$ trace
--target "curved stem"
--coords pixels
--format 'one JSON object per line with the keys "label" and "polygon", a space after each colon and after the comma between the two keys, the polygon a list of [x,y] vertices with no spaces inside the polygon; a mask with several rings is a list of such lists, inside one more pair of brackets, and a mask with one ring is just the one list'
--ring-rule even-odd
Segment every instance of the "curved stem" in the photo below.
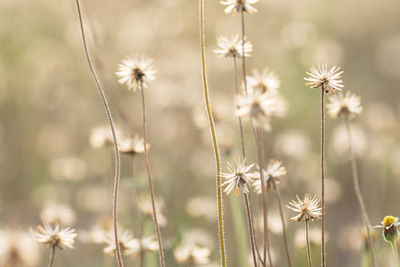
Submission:
{"label": "curved stem", "polygon": [[256,142],[258,162],[259,162],[259,170],[261,182],[262,192],[262,203],[263,209],[264,231],[264,253],[263,251],[264,267],[268,266],[266,264],[267,253],[268,251],[268,259],[270,267],[273,267],[272,259],[270,249],[268,230],[268,217],[266,189],[263,167],[263,163],[262,140],[262,135],[261,131],[257,129],[258,130],[254,130]]}
{"label": "curved stem", "polygon": [[224,233],[223,210],[222,196],[221,179],[221,164],[219,152],[218,144],[214,122],[211,107],[209,96],[207,77],[206,70],[205,47],[204,14],[204,0],[199,0],[200,18],[200,42],[201,54],[202,76],[204,92],[204,97],[212,139],[215,158],[216,166],[216,173],[217,195],[218,217],[218,226],[220,249],[221,257],[221,261],[222,267],[226,267],[226,259],[225,246]]}
{"label": "curved stem", "polygon": [[348,114],[346,114],[344,118],[346,126],[347,133],[349,144],[349,151],[351,159],[352,174],[353,178],[354,189],[361,209],[364,225],[366,226],[367,236],[367,244],[370,250],[371,265],[374,267],[376,266],[375,255],[370,232],[371,228],[369,218],[361,191],[360,187],[360,183],[357,169],[355,155],[352,146],[352,138]]}
{"label": "curved stem", "polygon": [[278,206],[281,220],[282,226],[284,243],[286,255],[288,263],[288,266],[290,267],[292,266],[291,261],[291,259],[289,249],[288,240],[287,238],[286,227],[283,212],[282,203],[280,194],[279,190],[276,185],[274,179],[272,185],[273,183],[274,190],[276,194],[278,202]]}
{"label": "curved stem", "polygon": [[[246,158],[246,154],[244,140],[243,128],[241,119],[238,115],[238,120],[240,133],[241,147],[242,154],[242,158],[244,159]],[[234,64],[234,68],[235,86],[235,91],[236,97],[240,95],[238,83],[237,61],[235,55],[233,58]],[[238,104],[237,107],[238,109]]]}
{"label": "curved stem", "polygon": [[306,246],[308,259],[309,267],[312,267],[312,261],[310,248],[309,233],[308,221],[306,220],[305,219],[305,224],[306,240]]}
{"label": "curved stem", "polygon": [[115,159],[115,174],[114,179],[113,202],[113,209],[112,213],[113,217],[113,225],[114,235],[116,250],[117,260],[119,267],[123,267],[123,262],[122,258],[119,244],[118,223],[118,193],[120,181],[120,158],[116,133],[115,127],[110,109],[103,89],[100,81],[96,73],[93,65],[90,56],[85,33],[83,23],[82,15],[79,0],[76,0],[76,2],[79,20],[81,33],[85,55],[92,75],[99,93],[106,112],[107,118],[112,132],[112,136],[114,145]]}
{"label": "curved stem", "polygon": [[248,193],[244,193],[245,200],[246,206],[247,215],[248,219],[248,223],[250,232],[250,240],[252,252],[254,266],[257,267],[257,259],[255,247],[254,231],[252,214],[251,211],[249,198]]}
{"label": "curved stem", "polygon": [[56,246],[55,245],[51,246],[51,248],[49,262],[48,267],[52,267],[54,263],[55,255]]}
{"label": "curved stem", "polygon": [[154,224],[156,232],[158,242],[159,250],[160,263],[162,267],[165,267],[165,262],[163,249],[161,235],[158,220],[155,201],[155,196],[152,179],[151,169],[148,150],[147,145],[147,127],[145,98],[145,94],[143,84],[139,82],[139,89],[141,92],[142,99],[143,131],[144,150],[146,167],[151,197],[153,216]]}
{"label": "curved stem", "polygon": [[396,265],[399,266],[400,266],[400,263],[398,257],[397,247],[395,241],[391,241],[390,243],[391,243],[393,254],[395,261]]}
{"label": "curved stem", "polygon": [[326,266],[326,262],[325,239],[325,185],[325,92],[324,87],[322,84],[321,95],[321,156],[321,162],[320,160],[321,168],[321,196],[322,194],[321,201],[322,210],[321,223],[321,235],[322,239],[321,250],[321,266],[324,267]]}

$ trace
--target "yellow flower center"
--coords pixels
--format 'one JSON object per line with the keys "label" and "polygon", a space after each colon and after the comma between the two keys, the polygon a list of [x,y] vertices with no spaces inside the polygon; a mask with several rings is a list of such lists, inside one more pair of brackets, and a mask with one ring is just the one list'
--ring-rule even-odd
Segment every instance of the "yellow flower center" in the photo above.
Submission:
{"label": "yellow flower center", "polygon": [[392,225],[396,220],[393,216],[385,216],[382,222],[382,224],[386,227],[388,227]]}

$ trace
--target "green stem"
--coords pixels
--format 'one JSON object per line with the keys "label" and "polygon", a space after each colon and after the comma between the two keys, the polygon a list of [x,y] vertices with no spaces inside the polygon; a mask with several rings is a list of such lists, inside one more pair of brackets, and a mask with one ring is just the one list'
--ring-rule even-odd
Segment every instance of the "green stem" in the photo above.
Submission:
{"label": "green stem", "polygon": [[80,26],[81,33],[85,55],[92,75],[99,93],[106,112],[106,115],[111,129],[114,146],[115,160],[115,173],[114,178],[113,201],[113,207],[112,211],[114,236],[116,248],[117,261],[119,267],[123,267],[123,262],[122,258],[119,244],[118,221],[118,198],[120,179],[120,158],[116,133],[114,122],[112,116],[105,94],[103,88],[94,68],[89,52],[84,29],[82,15],[79,0],[76,0],[77,9]]}
{"label": "green stem", "polygon": [[366,227],[367,235],[367,245],[370,251],[371,262],[371,266],[375,267],[376,265],[374,250],[371,236],[370,232],[371,228],[369,218],[361,191],[359,177],[357,169],[355,155],[352,146],[352,138],[349,120],[348,114],[346,114],[344,118],[346,127],[349,145],[349,151],[351,158],[351,163],[353,180],[354,188],[355,193],[361,209],[364,226]]}
{"label": "green stem", "polygon": [[204,21],[205,17],[204,6],[204,0],[199,0],[200,18],[200,42],[201,54],[202,76],[205,102],[206,106],[212,139],[215,158],[216,166],[216,175],[217,195],[218,217],[218,226],[220,249],[221,257],[221,261],[222,267],[226,267],[226,257],[225,246],[224,233],[223,210],[222,196],[221,179],[221,164],[218,145],[215,127],[211,107],[209,96],[207,77],[206,70],[205,47],[205,40]]}
{"label": "green stem", "polygon": [[393,254],[395,261],[396,265],[399,266],[400,266],[400,264],[398,256],[397,247],[395,241],[391,241],[390,243],[391,243]]}
{"label": "green stem", "polygon": [[275,193],[276,193],[279,211],[282,225],[283,235],[285,250],[288,263],[288,266],[290,267],[292,266],[291,261],[291,259],[289,249],[288,240],[287,238],[286,227],[283,212],[282,203],[280,194],[279,190],[276,185],[276,184],[274,179],[272,183],[274,188]]}
{"label": "green stem", "polygon": [[151,198],[154,224],[157,236],[158,243],[159,249],[160,263],[162,267],[165,267],[164,253],[163,250],[161,235],[158,220],[155,201],[155,195],[152,180],[151,167],[150,165],[149,154],[147,146],[147,124],[146,117],[145,94],[142,82],[138,85],[140,86],[139,90],[141,91],[142,101],[143,124],[143,132],[144,150],[146,166],[147,173]]}

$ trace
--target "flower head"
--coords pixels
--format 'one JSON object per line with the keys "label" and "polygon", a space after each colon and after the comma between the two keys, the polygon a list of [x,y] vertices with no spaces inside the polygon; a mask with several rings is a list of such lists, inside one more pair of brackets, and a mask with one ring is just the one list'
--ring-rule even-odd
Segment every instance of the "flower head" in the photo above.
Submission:
{"label": "flower head", "polygon": [[[144,153],[144,142],[143,138],[139,137],[137,134],[133,136],[122,138],[119,142],[119,150],[121,153],[132,154],[139,154]],[[150,145],[148,143],[147,145],[147,149],[149,149]]]}
{"label": "flower head", "polygon": [[238,108],[236,115],[240,117],[249,116],[254,122],[256,126],[262,128],[267,131],[271,130],[270,121],[272,116],[283,116],[285,113],[287,108],[286,103],[278,94],[267,93],[263,94],[259,92],[252,92],[247,95],[243,96],[238,96],[237,100]]}
{"label": "flower head", "polygon": [[133,257],[136,257],[138,255],[144,255],[145,253],[158,251],[158,245],[157,241],[155,241],[153,237],[145,237],[147,238],[137,239],[133,239],[131,243],[130,242],[130,247],[127,252],[128,255],[132,254]]}
{"label": "flower head", "polygon": [[40,215],[41,215],[42,220],[47,222],[48,223],[57,223],[63,225],[72,225],[76,220],[76,215],[73,209],[67,205],[63,204],[57,204],[52,202],[48,202],[42,210]]}
{"label": "flower head", "polygon": [[351,92],[346,92],[345,96],[341,93],[330,97],[330,103],[327,104],[328,112],[329,115],[334,118],[337,118],[342,115],[345,115],[351,118],[355,117],[356,115],[361,113],[363,109],[361,105],[360,97],[350,93]]}
{"label": "flower head", "polygon": [[268,92],[272,93],[276,93],[276,89],[278,89],[280,85],[280,81],[278,77],[276,76],[274,72],[270,71],[269,69],[265,69],[261,72],[255,69],[253,71],[251,76],[246,76],[247,85],[249,89],[253,92],[257,92],[258,91],[262,93],[266,93]]}
{"label": "flower head", "polygon": [[256,9],[250,5],[258,2],[258,0],[223,0],[225,1],[221,1],[221,4],[226,6],[225,10],[224,10],[226,14],[238,12],[247,12],[250,14],[258,11]]}
{"label": "flower head", "polygon": [[238,160],[236,162],[236,168],[233,168],[228,162],[228,168],[229,172],[227,173],[222,173],[221,176],[227,180],[222,184],[222,186],[227,185],[224,191],[227,195],[228,194],[234,189],[234,190],[237,196],[239,193],[239,189],[244,193],[249,193],[248,188],[246,184],[252,182],[253,182],[254,175],[250,173],[249,172],[251,168],[252,168],[254,164],[252,164],[248,166],[246,166],[245,160],[242,161]]}
{"label": "flower head", "polygon": [[[119,245],[124,255],[130,255],[133,247],[134,247],[134,240],[132,235],[129,231],[125,230],[120,230],[119,237]],[[104,253],[108,255],[112,256],[115,254],[116,250],[116,245],[114,233],[113,231],[109,231],[105,237],[104,241],[106,245],[106,246],[103,250]]]}
{"label": "flower head", "polygon": [[381,225],[375,226],[375,228],[384,228],[383,236],[384,236],[385,241],[390,242],[396,242],[399,237],[398,228],[396,227],[400,225],[399,218],[397,217],[389,216],[385,216],[382,222],[381,221]]}
{"label": "flower head", "polygon": [[119,78],[118,82],[122,84],[126,84],[130,90],[136,91],[136,90],[141,88],[141,87],[145,88],[148,82],[153,81],[155,78],[156,71],[154,70],[152,65],[153,61],[151,58],[146,57],[142,55],[138,55],[134,58],[126,57],[119,66],[119,70],[116,73]]}
{"label": "flower head", "polygon": [[314,219],[318,219],[321,215],[321,209],[319,206],[319,200],[315,195],[312,199],[309,194],[305,194],[305,196],[303,200],[299,200],[301,199],[296,195],[297,201],[291,201],[287,207],[293,211],[298,212],[299,214],[291,218],[291,220],[299,222],[300,221],[304,218],[305,221],[313,221]]}
{"label": "flower head", "polygon": [[[264,176],[266,191],[272,186],[273,186],[273,183],[278,184],[280,183],[281,177],[283,177],[287,172],[281,161],[271,160],[270,161],[266,170],[262,170],[264,171]],[[260,194],[262,193],[262,185],[259,171],[254,173],[255,177],[256,175],[256,179],[253,184],[257,193]]]}
{"label": "flower head", "polygon": [[76,230],[71,228],[67,228],[61,229],[58,224],[53,228],[49,223],[44,222],[42,227],[41,225],[37,226],[37,231],[33,232],[38,242],[44,244],[48,244],[51,246],[55,246],[61,249],[68,248],[73,249],[74,242],[77,235]]}
{"label": "flower head", "polygon": [[183,244],[174,249],[174,256],[177,262],[181,264],[189,264],[187,265],[193,264],[207,264],[209,261],[210,250],[207,248],[202,248],[194,244]]}
{"label": "flower head", "polygon": [[[219,48],[214,50],[214,51],[218,56],[231,57],[242,57],[243,55],[243,51],[242,42],[239,36],[240,35],[234,35],[229,39],[225,37],[221,36],[219,36],[217,40]],[[253,46],[250,41],[245,41],[244,44],[244,53],[245,57],[249,57],[251,52],[253,48]]]}
{"label": "flower head", "polygon": [[341,75],[344,71],[340,71],[340,67],[334,66],[328,70],[327,64],[319,64],[316,68],[313,64],[310,69],[310,72],[305,72],[310,76],[303,79],[307,80],[306,85],[312,88],[319,88],[324,89],[325,93],[329,93],[334,94],[336,90],[341,91],[344,86],[341,79]]}

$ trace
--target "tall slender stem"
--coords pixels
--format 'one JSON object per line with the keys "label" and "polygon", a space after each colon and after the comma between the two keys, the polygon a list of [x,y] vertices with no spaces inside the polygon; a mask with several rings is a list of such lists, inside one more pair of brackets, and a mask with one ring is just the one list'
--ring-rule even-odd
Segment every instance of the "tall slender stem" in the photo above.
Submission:
{"label": "tall slender stem", "polygon": [[56,245],[52,245],[51,248],[49,262],[48,267],[52,267],[54,263],[55,255]]}
{"label": "tall slender stem", "polygon": [[246,70],[245,51],[245,27],[244,12],[242,8],[241,13],[241,30],[242,48],[242,68],[244,85],[245,89],[245,93],[248,94],[247,82],[246,75]]}
{"label": "tall slender stem", "polygon": [[[139,247],[140,251],[139,260],[139,267],[143,267],[144,259],[144,253],[141,252],[143,251],[142,244],[142,240],[143,234],[142,227],[141,214],[139,210],[138,191],[136,188],[135,182],[133,185],[134,203],[136,214],[137,227],[138,231]],[[135,174],[134,169],[134,163],[135,155],[133,152],[130,156],[131,160],[131,170],[133,181],[135,180],[134,178]]]}
{"label": "tall slender stem", "polygon": [[278,202],[278,206],[281,220],[282,226],[284,243],[286,255],[288,263],[288,266],[290,267],[292,266],[290,254],[289,249],[288,241],[287,237],[286,228],[283,211],[281,198],[279,189],[278,189],[274,180],[273,179],[273,184],[274,190],[276,194]]}
{"label": "tall slender stem", "polygon": [[273,267],[271,254],[270,249],[268,230],[268,218],[266,193],[266,189],[264,176],[263,163],[262,140],[262,135],[261,131],[259,129],[255,130],[255,135],[258,159],[259,165],[260,179],[261,179],[263,212],[264,228],[264,236],[263,234],[264,240],[264,252],[263,250],[264,267],[268,266],[267,265],[266,257],[267,251],[268,253],[268,259],[270,267]]}
{"label": "tall slender stem", "polygon": [[245,200],[246,206],[247,215],[248,219],[248,223],[250,232],[250,240],[252,252],[253,259],[254,265],[255,267],[259,266],[257,264],[257,259],[255,247],[254,233],[253,220],[251,211],[249,198],[248,193],[244,193]]}
{"label": "tall slender stem", "polygon": [[321,163],[320,161],[321,167],[321,196],[322,194],[321,200],[322,204],[321,229],[321,236],[322,240],[321,249],[321,266],[324,267],[326,266],[326,262],[325,239],[325,90],[323,85],[322,84],[321,93]]}
{"label": "tall slender stem", "polygon": [[396,243],[395,241],[391,241],[391,244],[394,258],[397,266],[400,266],[400,264],[398,256],[397,248]]}
{"label": "tall slender stem", "polygon": [[145,156],[146,168],[148,179],[152,205],[153,215],[154,224],[157,236],[159,251],[160,264],[163,267],[165,266],[165,262],[163,249],[161,235],[158,220],[155,201],[155,195],[152,180],[151,167],[150,165],[149,154],[147,146],[147,122],[146,117],[145,92],[142,83],[139,83],[142,99],[143,129],[144,152]]}
{"label": "tall slender stem", "polygon": [[99,93],[106,112],[107,118],[112,132],[112,136],[114,145],[115,159],[115,174],[114,179],[113,202],[113,207],[112,211],[113,219],[113,225],[114,235],[116,250],[117,260],[119,267],[123,267],[123,262],[122,258],[119,244],[118,221],[118,193],[120,181],[120,158],[116,133],[115,127],[110,109],[103,89],[100,81],[93,66],[92,61],[90,56],[85,33],[83,23],[82,15],[79,0],[76,0],[76,2],[79,20],[81,33],[85,55],[92,75]]}
{"label": "tall slender stem", "polygon": [[[244,140],[243,128],[241,119],[238,115],[238,119],[240,134],[241,144],[242,158],[244,159],[246,158],[246,154]],[[234,68],[235,86],[235,91],[236,97],[240,95],[238,83],[238,78],[237,63],[236,56],[233,57],[234,64]],[[237,107],[238,109],[238,104]]]}
{"label": "tall slender stem", "polygon": [[370,235],[371,228],[369,218],[361,191],[360,184],[356,162],[355,155],[352,146],[352,137],[349,120],[348,114],[346,114],[344,118],[346,126],[347,133],[349,144],[349,151],[351,159],[352,173],[355,193],[357,197],[361,209],[364,225],[366,226],[367,234],[367,244],[370,250],[371,266],[375,267],[376,265],[374,250],[372,242],[371,233]]}
{"label": "tall slender stem", "polygon": [[204,6],[204,0],[199,0],[200,18],[200,39],[201,57],[202,75],[204,96],[205,102],[212,139],[216,165],[216,174],[217,196],[218,220],[218,226],[220,249],[221,257],[221,261],[222,267],[226,267],[226,259],[225,244],[224,233],[223,210],[222,196],[221,179],[221,163],[216,132],[211,107],[209,95],[207,78],[206,69],[205,46],[205,40],[204,21],[205,17]]}
{"label": "tall slender stem", "polygon": [[310,248],[309,231],[308,222],[309,221],[305,220],[305,227],[306,239],[306,243],[307,255],[308,259],[309,267],[312,267],[312,261]]}

